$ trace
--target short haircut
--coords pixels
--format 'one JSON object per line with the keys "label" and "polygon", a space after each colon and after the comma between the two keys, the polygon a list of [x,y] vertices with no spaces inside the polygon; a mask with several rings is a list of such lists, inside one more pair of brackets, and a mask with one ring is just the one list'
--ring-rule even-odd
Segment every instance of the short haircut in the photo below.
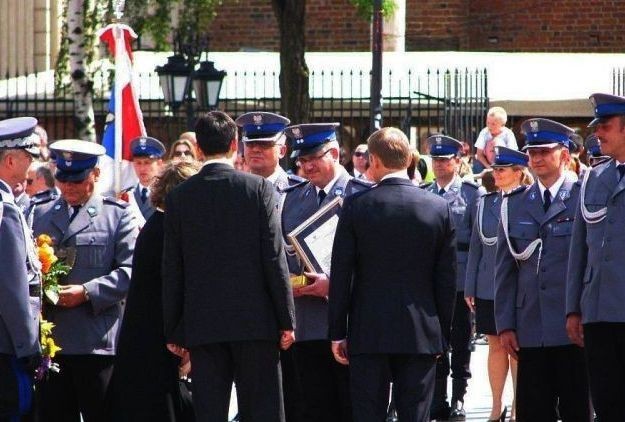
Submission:
{"label": "short haircut", "polygon": [[376,156],[387,169],[406,169],[412,160],[412,156],[408,139],[404,133],[399,129],[392,127],[386,127],[378,130],[371,135],[367,141],[369,153]]}
{"label": "short haircut", "polygon": [[237,126],[233,119],[223,112],[219,111],[212,111],[207,113],[198,119],[195,125],[195,131],[199,147],[204,154],[208,156],[228,153],[231,141],[238,139]]}
{"label": "short haircut", "polygon": [[164,209],[165,199],[168,193],[178,185],[198,172],[200,167],[199,163],[195,162],[179,162],[167,164],[161,173],[156,177],[154,182],[151,187],[150,200],[153,205],[158,208]]}
{"label": "short haircut", "polygon": [[487,115],[493,117],[497,119],[504,125],[506,124],[507,120],[507,114],[504,108],[497,106],[496,106],[489,109]]}
{"label": "short haircut", "polygon": [[37,178],[43,177],[44,181],[47,188],[52,189],[55,187],[55,180],[51,170],[45,163],[41,163],[41,165],[37,165],[35,173]]}

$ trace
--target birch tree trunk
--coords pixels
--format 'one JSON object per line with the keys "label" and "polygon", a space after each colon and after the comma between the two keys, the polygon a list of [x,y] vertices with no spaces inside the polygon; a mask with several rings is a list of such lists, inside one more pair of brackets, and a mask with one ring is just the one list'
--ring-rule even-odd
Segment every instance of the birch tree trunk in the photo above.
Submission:
{"label": "birch tree trunk", "polygon": [[88,141],[96,142],[96,137],[94,120],[93,97],[93,81],[89,78],[88,65],[88,55],[92,48],[89,39],[85,35],[85,17],[93,7],[92,0],[68,0],[67,23],[68,51],[74,107],[75,112],[74,117],[75,127],[79,138]]}

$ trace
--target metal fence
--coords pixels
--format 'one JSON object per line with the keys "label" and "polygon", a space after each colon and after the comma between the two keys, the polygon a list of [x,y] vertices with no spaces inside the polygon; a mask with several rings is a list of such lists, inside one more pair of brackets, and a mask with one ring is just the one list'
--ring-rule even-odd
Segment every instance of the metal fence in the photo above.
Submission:
{"label": "metal fence", "polygon": [[625,95],[625,68],[613,68],[612,73],[612,94],[621,96]]}
{"label": "metal fence", "polygon": [[[383,81],[383,125],[403,128],[415,146],[420,146],[423,139],[432,133],[441,132],[472,143],[480,129],[484,126],[485,115],[488,108],[487,75],[485,70],[428,70],[419,72],[409,69],[404,71],[386,71]],[[338,121],[342,126],[341,136],[344,144],[351,146],[363,142],[369,134],[369,97],[370,73],[365,71],[335,70],[310,73],[311,122]],[[74,108],[70,86],[54,89],[53,73],[49,71],[20,77],[0,79],[0,118],[30,115],[37,117],[48,132],[51,139],[76,137],[73,120]],[[279,76],[277,72],[230,72],[224,81],[219,108],[235,116],[248,111],[263,111],[280,112]],[[184,106],[176,110],[170,109],[164,102],[157,75],[152,73],[137,74],[136,84],[147,132],[167,143],[174,141],[180,133],[186,130],[188,117]],[[108,108],[110,74],[102,72],[94,76],[95,93],[93,98],[97,134],[101,135]],[[201,111],[193,108],[194,115]]]}

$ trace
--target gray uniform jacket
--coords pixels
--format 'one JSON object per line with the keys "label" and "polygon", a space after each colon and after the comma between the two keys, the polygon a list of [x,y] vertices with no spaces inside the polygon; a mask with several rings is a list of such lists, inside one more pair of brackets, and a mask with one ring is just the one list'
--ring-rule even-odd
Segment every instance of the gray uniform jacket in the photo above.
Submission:
{"label": "gray uniform jacket", "polygon": [[137,224],[126,203],[94,193],[69,225],[68,205],[62,197],[40,205],[35,209],[33,228],[36,235],[44,233],[52,237],[54,250],[61,248],[75,248],[76,258],[70,273],[62,283],[67,284],[85,285],[90,300],[74,308],[64,308],[46,304],[46,318],[56,325],[54,333],[56,343],[64,349],[59,353],[72,355],[83,354],[114,355],[123,309],[123,304],[129,285],[133,252],[138,230]]}
{"label": "gray uniform jacket", "polygon": [[500,192],[492,192],[482,196],[479,200],[483,203],[482,220],[481,228],[479,225],[479,220],[477,214],[472,232],[467,264],[466,277],[464,292],[465,297],[475,297],[486,300],[494,300],[494,273],[497,243],[490,245],[484,243],[480,235],[480,229],[484,238],[492,238],[497,239],[497,232],[500,220],[500,213],[502,198]]}
{"label": "gray uniform jacket", "polygon": [[147,221],[155,211],[155,209],[151,202],[148,192],[148,197],[144,203],[141,198],[141,192],[142,188],[140,184],[138,184],[133,187],[132,192],[134,196],[134,199],[138,207],[146,221]]}
{"label": "gray uniform jacket", "polygon": [[567,261],[576,206],[579,194],[579,185],[570,181],[565,180],[547,212],[543,211],[543,201],[537,182],[526,188],[521,188],[508,195],[508,228],[511,243],[516,253],[520,253],[532,242],[537,239],[542,239],[542,252],[537,248],[527,261],[515,260],[510,251],[503,229],[503,219],[499,227],[495,275],[495,319],[498,333],[515,329],[520,347],[536,347],[566,345],[571,343],[566,333],[565,309]]}
{"label": "gray uniform jacket", "polygon": [[[320,206],[317,202],[317,194],[315,186],[310,182],[293,186],[287,189],[282,212],[282,225],[284,237],[312,215],[321,207],[331,201],[337,196],[344,197],[369,188],[371,186],[368,182],[353,178],[341,167],[342,173],[335,183],[330,189],[328,194]],[[296,340],[300,341],[328,339],[328,304],[325,298],[309,296],[295,298],[296,322]],[[290,274],[303,274],[304,269],[303,265],[293,253],[289,252],[287,256]]]}
{"label": "gray uniform jacket", "polygon": [[[480,196],[486,193],[485,189],[473,183],[462,180],[459,176],[455,176],[454,180],[448,191],[443,194],[443,198],[447,200],[451,210],[457,238],[457,269],[456,288],[459,293],[465,288],[466,268],[472,229],[475,220],[477,201]],[[433,193],[438,194],[438,190],[436,182],[424,186],[425,189]]]}
{"label": "gray uniform jacket", "polygon": [[585,206],[591,213],[606,207],[607,214],[603,220],[595,224],[586,223],[578,206],[574,225],[568,265],[568,273],[566,313],[581,313],[583,323],[604,322],[625,322],[625,177],[620,182],[614,159],[591,169],[585,192]]}
{"label": "gray uniform jacket", "polygon": [[2,259],[2,271],[0,271],[0,353],[22,357],[32,355],[39,351],[39,313],[34,309],[39,307],[38,303],[33,305],[32,301],[40,302],[38,294],[31,300],[29,293],[29,282],[39,283],[39,268],[34,249],[34,245],[31,233],[27,226],[24,218],[15,202],[12,194],[4,183],[0,183],[1,214],[0,223],[0,255]]}

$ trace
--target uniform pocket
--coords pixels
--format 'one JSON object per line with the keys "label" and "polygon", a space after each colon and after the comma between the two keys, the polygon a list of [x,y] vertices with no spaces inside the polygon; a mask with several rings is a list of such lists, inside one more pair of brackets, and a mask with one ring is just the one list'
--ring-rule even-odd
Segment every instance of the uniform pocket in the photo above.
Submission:
{"label": "uniform pocket", "polygon": [[552,227],[552,232],[553,236],[570,236],[572,232],[573,222],[571,221],[567,221],[563,222],[555,223]]}
{"label": "uniform pocket", "polygon": [[537,224],[531,223],[524,224],[522,223],[509,224],[509,237],[514,238],[531,241],[537,239],[539,236],[539,228]]}
{"label": "uniform pocket", "polygon": [[88,232],[86,233],[80,233],[76,235],[76,265],[79,266],[97,268],[104,266],[104,259],[109,239],[107,233],[103,232]]}

